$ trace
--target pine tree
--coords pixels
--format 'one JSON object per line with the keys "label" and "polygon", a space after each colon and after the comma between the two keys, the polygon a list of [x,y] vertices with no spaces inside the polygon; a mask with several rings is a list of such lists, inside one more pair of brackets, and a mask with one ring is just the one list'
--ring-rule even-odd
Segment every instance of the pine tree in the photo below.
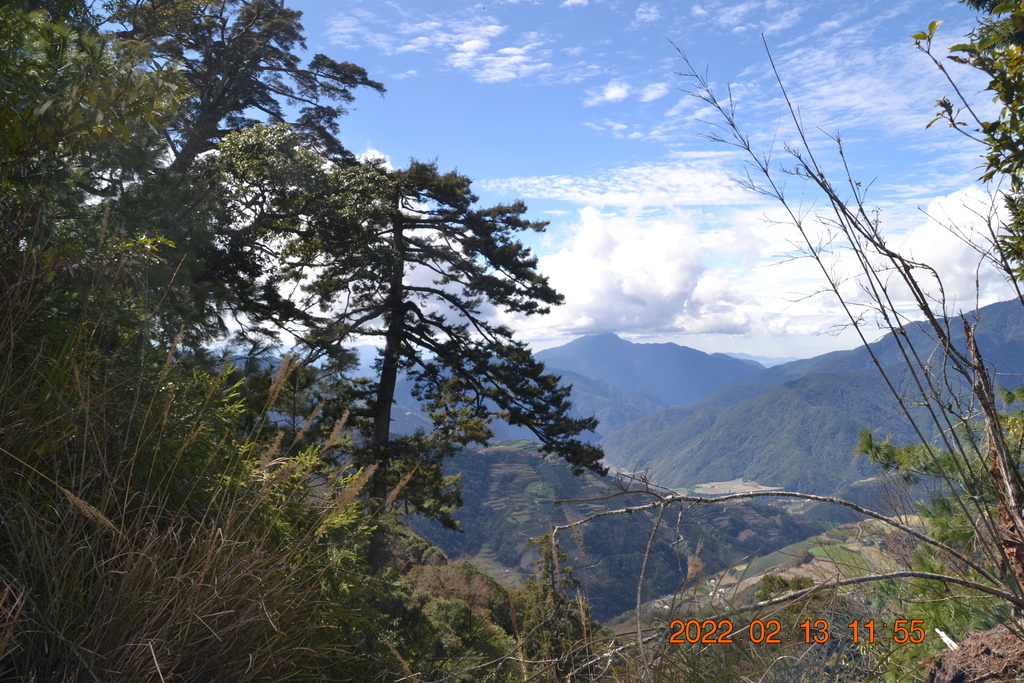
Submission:
{"label": "pine tree", "polygon": [[[251,326],[263,331],[288,330],[310,347],[330,357],[355,336],[380,339],[379,375],[367,392],[363,448],[357,460],[377,467],[369,487],[371,498],[381,501],[404,480],[397,500],[410,510],[453,524],[450,514],[459,502],[454,480],[442,476],[441,461],[463,445],[485,442],[493,435],[488,423],[495,418],[532,430],[546,451],[563,456],[577,475],[587,469],[603,473],[601,450],[576,438],[596,426],[596,420],[570,417],[569,389],[546,371],[509,327],[491,322],[496,312],[542,315],[563,299],[537,270],[537,258],[518,239],[522,231],[542,231],[546,224],[525,219],[522,202],[477,209],[469,178],[454,172],[440,173],[434,163],[412,162],[408,168],[391,172],[378,163],[327,168],[296,134],[281,127],[256,127],[228,136],[216,161],[226,200],[240,207],[226,213],[252,217],[224,234],[237,264],[224,270],[243,273],[236,288],[267,293],[243,309]],[[425,403],[434,423],[432,432],[395,439],[390,432],[396,385],[404,374],[414,383],[414,395]],[[271,295],[289,285],[296,295],[289,299]]]}

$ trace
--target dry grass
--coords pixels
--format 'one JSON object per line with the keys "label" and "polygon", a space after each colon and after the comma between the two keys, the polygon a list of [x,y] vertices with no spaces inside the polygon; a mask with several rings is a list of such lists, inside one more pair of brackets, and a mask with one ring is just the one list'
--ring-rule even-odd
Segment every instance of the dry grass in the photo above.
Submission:
{"label": "dry grass", "polygon": [[[273,463],[282,441],[270,434],[240,432],[234,419],[238,409],[221,374],[191,365],[174,343],[160,349],[150,341],[143,314],[134,315],[128,302],[106,299],[87,290],[88,304],[67,299],[59,277],[46,279],[43,264],[30,260],[0,283],[0,598],[0,681],[313,681],[335,677],[331,672],[351,658],[360,619],[337,588],[354,582],[355,553],[338,553],[339,544],[359,545],[364,529],[356,498],[370,472],[320,485],[313,497],[308,482],[319,461],[317,447]],[[77,307],[78,317],[45,319],[46,305]],[[296,363],[290,358],[281,367],[271,389],[279,391]]]}

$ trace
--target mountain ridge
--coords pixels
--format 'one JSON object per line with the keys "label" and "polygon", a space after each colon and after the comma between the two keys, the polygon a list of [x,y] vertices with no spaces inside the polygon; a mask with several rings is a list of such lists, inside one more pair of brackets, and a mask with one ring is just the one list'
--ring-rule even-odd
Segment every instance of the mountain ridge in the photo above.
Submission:
{"label": "mountain ridge", "polygon": [[[879,474],[879,469],[854,452],[861,430],[873,428],[883,437],[892,435],[897,443],[913,442],[916,437],[871,357],[873,352],[898,390],[912,388],[912,380],[902,359],[899,342],[891,333],[872,343],[870,351],[862,347],[846,351],[837,351],[768,368],[746,376],[743,381],[722,388],[695,403],[648,415],[600,440],[608,464],[620,470],[647,469],[653,482],[672,487],[689,487],[708,481],[742,478],[804,492],[829,494],[857,480]],[[978,344],[993,369],[997,384],[1019,383],[1024,371],[1024,312],[1017,300],[989,305],[974,314]],[[928,352],[935,343],[920,325],[907,325],[906,338]],[[951,339],[963,341],[963,326],[953,319],[948,324]],[[953,377],[954,389],[966,379]]]}
{"label": "mountain ridge", "polygon": [[605,381],[620,389],[645,396],[669,406],[687,405],[701,399],[716,390],[764,368],[762,364],[718,353],[710,354],[673,343],[646,344],[630,342],[610,333],[581,337],[561,346],[542,350],[533,355],[552,371],[571,371],[580,375]]}

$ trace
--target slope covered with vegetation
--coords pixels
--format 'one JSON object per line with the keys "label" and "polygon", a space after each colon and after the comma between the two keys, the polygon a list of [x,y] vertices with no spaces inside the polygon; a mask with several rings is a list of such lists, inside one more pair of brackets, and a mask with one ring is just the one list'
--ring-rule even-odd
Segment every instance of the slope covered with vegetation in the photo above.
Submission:
{"label": "slope covered with vegetation", "polygon": [[[870,358],[873,353],[901,394],[913,391],[913,379],[900,364],[899,348],[890,334],[866,348],[839,351],[762,370],[691,405],[650,414],[605,437],[601,442],[611,465],[621,470],[648,469],[653,480],[670,487],[689,488],[704,482],[728,480],[738,477],[789,490],[830,494],[861,479],[877,476],[880,470],[856,451],[860,432],[869,428],[900,443],[915,442],[917,434]],[[1017,302],[1000,302],[978,310],[976,337],[979,348],[995,369],[994,380],[1010,388],[1019,384],[1024,371],[1024,313]],[[937,357],[941,352],[920,328],[906,325],[924,355]],[[950,393],[968,390],[966,382],[949,372]],[[962,331],[953,335],[954,343],[964,337]]]}
{"label": "slope covered with vegetation", "polygon": [[[852,670],[897,676],[912,670],[930,643],[899,660],[834,644],[779,674],[784,657],[738,648],[730,670],[701,648],[672,648],[664,621],[702,604],[698,600],[630,620],[628,638],[601,629],[586,598],[591,589],[608,614],[666,589],[698,586],[708,569],[786,542],[798,532],[785,506],[736,505],[737,497],[677,494],[641,476],[596,498],[580,486],[605,473],[601,450],[586,437],[597,421],[571,408],[568,388],[490,313],[542,315],[561,301],[520,236],[544,228],[520,203],[479,208],[470,178],[419,161],[399,170],[355,159],[336,137],[347,107],[357,95],[385,91],[362,67],[317,54],[304,63],[300,14],[273,0],[106,3],[63,1],[0,4],[0,390],[0,679],[22,681],[398,681],[670,680],[753,675],[823,677]],[[944,388],[970,392],[954,406],[943,392],[922,395],[943,442],[906,446],[876,438],[861,440],[861,451],[905,479],[927,476],[942,483],[918,524],[872,515],[909,538],[899,571],[854,579],[880,583],[887,606],[913,620],[974,626],[978,604],[991,622],[1015,620],[1024,581],[1020,413],[997,414],[976,331],[957,332],[932,315],[929,328],[960,379]],[[779,435],[785,447],[754,460],[757,477],[770,477],[780,461],[806,473],[795,485],[826,488],[827,471],[813,468],[822,446],[797,434],[849,434],[885,408],[869,402],[866,413],[829,409],[823,397],[869,390],[866,364],[844,375],[804,372],[752,397],[805,418],[793,434],[764,416],[726,415],[740,394],[708,399],[722,414],[690,406],[680,415],[713,425],[725,414],[718,437],[736,450],[757,445],[734,432],[743,421]],[[668,347],[646,350],[623,378],[624,395],[593,383],[594,405],[621,421],[663,403],[687,403],[723,385],[719,374],[696,372],[689,387],[676,386],[659,368],[684,368],[697,356]],[[1011,176],[1010,222],[994,246],[1009,277],[1018,279],[1024,256],[1019,198],[1019,121],[1010,116],[978,130],[992,154],[988,171]],[[1015,115],[1022,7],[1002,6],[987,28],[1002,31],[957,49],[993,78],[992,88]],[[437,537],[453,555],[536,572],[509,588],[410,532],[403,515],[449,530],[478,521],[488,536]],[[491,440],[493,418],[529,431],[550,463],[531,451],[452,470],[452,460]],[[907,372],[874,362],[898,389],[934,377],[905,350],[917,342],[896,317],[891,338]],[[426,410],[421,429],[399,435],[392,426],[403,376]],[[374,336],[382,348],[372,378],[353,377],[349,341]],[[788,609],[799,585],[776,579],[756,606],[707,604],[721,610]],[[884,248],[874,228],[841,211],[838,219],[906,274],[918,267]],[[1010,366],[1018,334],[1013,329],[986,354]],[[714,358],[734,380],[758,370],[749,362]],[[281,339],[295,340],[295,353],[269,363]],[[801,171],[844,207],[813,167]],[[719,474],[689,457],[696,478]],[[229,333],[235,331],[224,354],[210,349]],[[831,559],[846,563],[854,551],[844,547]],[[581,496],[556,507],[555,498],[576,491]],[[851,584],[819,581],[817,591]],[[917,38],[930,46],[936,25]],[[758,489],[739,498],[775,495]]]}
{"label": "slope covered with vegetation", "polygon": [[647,396],[668,406],[680,406],[695,402],[719,388],[736,382],[762,368],[758,363],[720,354],[708,354],[698,350],[672,343],[656,344],[634,344],[609,333],[583,337],[561,346],[537,352],[537,358],[554,368],[601,379],[623,390]]}
{"label": "slope covered with vegetation", "polygon": [[[622,491],[623,481],[591,474],[574,478],[565,463],[555,459],[545,460],[530,441],[505,442],[478,452],[461,452],[446,465],[448,471],[462,473],[464,504],[454,515],[462,527],[459,534],[424,520],[409,519],[410,527],[439,546],[451,558],[465,558],[511,585],[518,585],[533,572],[538,556],[531,539],[547,534],[552,524],[562,524],[621,508],[624,503],[616,494]],[[714,572],[757,556],[768,554],[820,531],[822,525],[801,516],[790,515],[777,505],[750,503],[689,511],[656,532],[641,593],[642,601],[674,592],[690,571],[698,571],[689,561],[694,557],[704,572]],[[635,608],[643,563],[656,517],[650,512],[596,519],[561,542],[595,617],[603,621]]]}
{"label": "slope covered with vegetation", "polygon": [[[406,531],[395,508],[449,523],[459,495],[457,478],[442,474],[442,461],[467,443],[487,441],[489,414],[499,409],[510,424],[522,424],[577,472],[602,470],[599,450],[576,438],[593,420],[568,416],[567,394],[505,327],[491,325],[478,313],[481,305],[536,315],[560,301],[515,235],[544,226],[524,219],[522,204],[478,208],[466,177],[417,162],[397,172],[357,161],[336,138],[340,118],[358,91],[384,92],[362,68],[317,54],[303,64],[301,14],[269,0],[203,3],[107,3],[102,14],[88,2],[0,4],[0,332],[0,679],[21,681],[392,680],[415,673],[424,679],[558,678],[586,650],[567,651],[568,643],[593,638],[595,624],[554,575],[557,549],[541,548],[537,558],[547,577],[508,591],[467,566],[448,566],[437,549]],[[429,429],[405,436],[391,435],[392,402],[399,366],[430,406]],[[371,381],[351,379],[346,344],[356,333],[384,340],[379,372]],[[408,287],[402,275],[415,266],[439,268],[446,282]],[[274,362],[274,344],[282,331],[298,341],[294,352]],[[222,354],[207,345],[225,338],[228,321],[238,330]],[[339,296],[352,306],[344,313],[330,311]],[[291,299],[281,292],[302,283]]]}

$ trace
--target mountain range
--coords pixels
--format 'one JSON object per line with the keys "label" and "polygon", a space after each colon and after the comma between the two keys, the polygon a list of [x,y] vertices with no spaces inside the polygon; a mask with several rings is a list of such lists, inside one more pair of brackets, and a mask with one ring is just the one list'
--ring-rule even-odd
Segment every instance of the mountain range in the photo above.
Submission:
{"label": "mountain range", "polygon": [[[899,389],[909,384],[897,338],[888,334],[869,346],[765,367],[759,363],[670,344],[636,344],[610,334],[588,336],[535,354],[571,388],[575,409],[582,415],[594,414],[602,421],[595,437],[606,452],[606,462],[620,472],[643,471],[652,484],[707,493],[752,483],[822,495],[835,493],[874,507],[879,469],[854,451],[860,430],[870,427],[898,443],[913,441],[914,435],[872,359],[872,353]],[[409,526],[441,547],[450,558],[466,558],[497,579],[514,584],[530,571],[537,556],[528,539],[547,532],[551,526],[625,504],[613,480],[588,473],[575,478],[558,457],[542,458],[530,441],[524,439],[459,454],[444,465],[447,473],[461,473],[464,504],[456,513],[465,533],[456,534],[424,519],[410,518]],[[789,506],[781,500],[772,503],[689,507],[679,515],[673,534],[659,533],[652,547],[645,593],[654,596],[677,589],[695,554],[711,573],[808,537],[823,522],[848,521],[835,506]],[[600,619],[609,619],[635,605],[638,575],[655,520],[646,512],[592,520],[580,534],[567,534],[561,539]],[[999,385],[1015,385],[1024,374],[1024,309],[1015,301],[988,306],[978,311],[977,341]],[[902,333],[924,353],[935,348],[923,330],[909,325]],[[410,404],[395,412],[410,427],[423,418]],[[954,341],[963,341],[962,327],[950,324]],[[509,427],[496,425],[499,436]]]}
{"label": "mountain range", "polygon": [[[912,442],[916,436],[874,363],[872,353],[899,390],[910,390],[911,383],[896,336],[887,334],[866,348],[838,351],[766,367],[755,361],[718,353],[712,354],[671,343],[637,344],[609,333],[586,336],[534,354],[571,389],[575,415],[596,417],[600,420],[596,432],[585,436],[605,449],[606,463],[618,471],[646,471],[650,480],[662,486],[691,489],[703,483],[741,479],[769,486],[820,494],[842,492],[853,483],[879,474],[878,468],[854,452],[861,430],[872,429],[881,437],[891,436],[896,443]],[[976,338],[997,385],[1014,386],[1024,374],[1024,310],[1017,301],[992,304],[970,315],[977,318]],[[407,382],[396,393],[395,432],[430,426],[428,419],[418,410]],[[902,333],[923,353],[932,354],[936,347],[923,328],[909,324]],[[494,424],[496,440],[533,438],[526,429]],[[950,336],[957,344],[963,340],[962,322],[950,320]],[[964,388],[964,380],[952,377],[953,389]]]}
{"label": "mountain range", "polygon": [[[872,360],[872,352],[900,389],[908,389],[910,381],[897,339],[889,333],[866,348],[835,352],[765,368],[757,363],[671,344],[635,344],[610,334],[588,336],[535,355],[573,387],[572,397],[580,412],[612,417],[597,427],[608,465],[623,471],[647,470],[651,481],[674,488],[691,488],[702,483],[740,478],[769,486],[827,495],[878,473],[878,469],[855,451],[859,431],[870,428],[898,443],[914,440],[914,433]],[[977,311],[976,337],[983,355],[993,370],[996,383],[1012,387],[1024,376],[1024,311],[1018,301],[993,304]],[[923,351],[930,354],[936,347],[922,327],[910,325],[902,332]],[[953,319],[949,332],[955,343],[963,340],[962,324]],[[630,410],[616,410],[614,389],[623,392]],[[601,386],[608,404],[595,397],[594,386]],[[627,424],[621,423],[641,410],[647,413]]]}
{"label": "mountain range", "polygon": [[701,399],[713,391],[748,376],[765,367],[755,361],[740,359],[720,353],[710,354],[672,343],[650,344],[634,344],[610,333],[582,337],[562,346],[544,350],[534,354],[537,359],[544,362],[546,366],[605,381],[621,390],[642,395],[667,406],[687,405]]}

